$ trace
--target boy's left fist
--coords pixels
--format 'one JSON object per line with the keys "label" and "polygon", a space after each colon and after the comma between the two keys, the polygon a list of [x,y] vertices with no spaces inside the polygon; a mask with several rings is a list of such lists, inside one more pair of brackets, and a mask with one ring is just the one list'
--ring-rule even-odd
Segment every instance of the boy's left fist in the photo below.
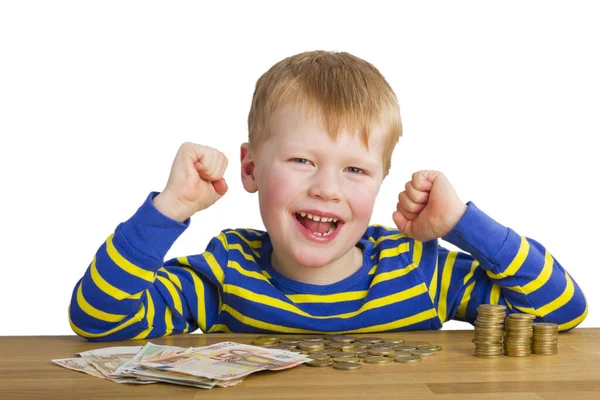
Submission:
{"label": "boy's left fist", "polygon": [[407,182],[404,190],[398,196],[397,210],[392,215],[393,219],[399,230],[408,236],[423,242],[443,237],[453,229],[467,210],[467,206],[458,197],[453,187],[442,172],[431,170],[423,170],[413,173],[411,181]]}

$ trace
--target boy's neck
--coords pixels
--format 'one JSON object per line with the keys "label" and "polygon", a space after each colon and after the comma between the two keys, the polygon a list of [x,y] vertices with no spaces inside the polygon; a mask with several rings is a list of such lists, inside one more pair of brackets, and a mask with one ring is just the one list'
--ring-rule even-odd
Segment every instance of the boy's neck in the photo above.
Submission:
{"label": "boy's neck", "polygon": [[350,276],[360,269],[363,263],[363,250],[355,245],[352,249],[339,259],[327,265],[317,268],[311,267],[307,267],[297,264],[289,265],[280,261],[277,256],[274,247],[271,255],[271,265],[276,271],[287,278],[298,282],[317,285],[326,285],[338,282]]}

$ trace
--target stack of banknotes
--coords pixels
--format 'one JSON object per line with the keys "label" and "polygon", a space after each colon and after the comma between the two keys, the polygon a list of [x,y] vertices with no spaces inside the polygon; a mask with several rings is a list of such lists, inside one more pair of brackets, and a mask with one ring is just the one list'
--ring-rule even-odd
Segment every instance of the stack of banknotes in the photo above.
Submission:
{"label": "stack of banknotes", "polygon": [[149,342],[144,346],[110,347],[77,353],[80,358],[55,359],[51,361],[60,366],[119,383],[147,384],[163,382],[209,389],[215,386],[222,387],[233,386],[241,382],[244,377],[254,372],[266,370],[280,370],[290,368],[312,360],[305,355],[280,349],[272,349],[230,342],[224,342],[202,347],[181,348],[181,347],[158,345]]}

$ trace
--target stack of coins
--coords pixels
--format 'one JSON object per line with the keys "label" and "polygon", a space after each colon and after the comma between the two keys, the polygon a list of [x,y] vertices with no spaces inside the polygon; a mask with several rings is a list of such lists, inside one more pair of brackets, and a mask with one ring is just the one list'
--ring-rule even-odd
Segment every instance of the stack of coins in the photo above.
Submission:
{"label": "stack of coins", "polygon": [[554,355],[558,353],[558,325],[553,323],[533,323],[533,341],[532,348],[534,354],[543,355]]}
{"label": "stack of coins", "polygon": [[532,322],[535,318],[535,315],[527,314],[515,313],[509,315],[506,319],[506,334],[504,342],[505,354],[508,356],[522,357],[531,355],[531,341],[533,334]]}
{"label": "stack of coins", "polygon": [[503,352],[503,332],[506,307],[502,305],[480,304],[477,309],[479,315],[475,321],[475,332],[473,342],[475,346],[474,356],[482,358],[492,358],[502,356]]}

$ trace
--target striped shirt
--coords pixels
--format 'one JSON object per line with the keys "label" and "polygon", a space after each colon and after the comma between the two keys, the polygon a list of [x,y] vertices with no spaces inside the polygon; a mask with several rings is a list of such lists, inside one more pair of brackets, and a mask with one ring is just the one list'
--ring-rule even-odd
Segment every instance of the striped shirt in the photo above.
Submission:
{"label": "striped shirt", "polygon": [[70,324],[75,333],[92,341],[139,339],[191,332],[199,328],[204,332],[275,333],[359,333],[438,329],[451,318],[473,324],[477,316],[477,306],[483,303],[507,305],[507,313],[520,312],[534,314],[537,321],[558,323],[560,331],[570,330],[584,320],[588,311],[584,295],[574,280],[540,243],[520,235],[492,219],[470,202],[465,213],[452,231],[442,238],[465,252],[450,251],[439,245],[437,239],[423,242],[408,237],[398,230],[378,225],[370,225],[356,246],[363,248],[363,266],[349,277],[330,285],[314,285],[294,281],[278,273],[271,265],[271,241],[267,232],[249,229],[225,229],[212,239],[203,253],[164,261],[167,251],[189,225],[190,219],[182,223],[165,216],[153,206],[152,200],[159,192],[152,192],[133,216],[119,225],[101,246],[83,276],[75,285],[69,309]]}

